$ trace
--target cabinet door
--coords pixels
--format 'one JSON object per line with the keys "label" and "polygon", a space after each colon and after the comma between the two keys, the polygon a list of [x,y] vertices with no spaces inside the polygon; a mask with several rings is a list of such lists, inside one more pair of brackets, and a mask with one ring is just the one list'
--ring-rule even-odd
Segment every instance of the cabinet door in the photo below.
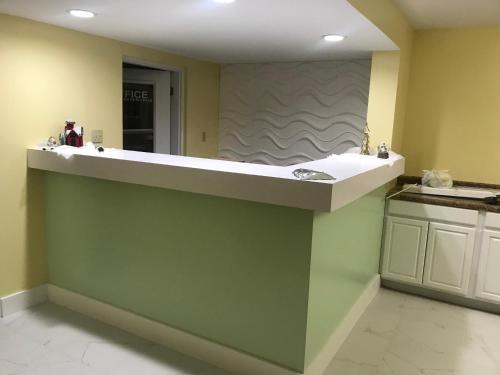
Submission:
{"label": "cabinet door", "polygon": [[428,243],[426,253],[425,267],[423,284],[431,288],[466,296],[469,283],[474,245],[475,229],[463,226],[438,223],[430,223]]}
{"label": "cabinet door", "polygon": [[483,234],[478,273],[478,281],[476,293],[476,297],[493,302],[500,303],[500,231],[484,230]]}
{"label": "cabinet door", "polygon": [[389,280],[400,281],[411,284],[421,285],[423,272],[428,226],[426,221],[394,217],[388,216],[386,222],[382,269],[382,277]]}

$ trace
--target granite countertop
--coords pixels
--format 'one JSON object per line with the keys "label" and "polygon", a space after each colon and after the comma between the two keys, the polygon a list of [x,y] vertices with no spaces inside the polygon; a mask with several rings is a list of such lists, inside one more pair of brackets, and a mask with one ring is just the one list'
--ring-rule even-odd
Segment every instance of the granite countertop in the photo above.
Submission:
{"label": "granite countertop", "polygon": [[[474,210],[480,210],[497,213],[500,213],[500,205],[488,204],[479,199],[463,198],[451,197],[414,193],[404,192],[390,199],[396,200],[407,201],[426,204],[453,207]],[[401,176],[397,181],[397,185],[387,193],[387,197],[401,190],[404,184],[410,184],[421,183],[421,178],[412,176]],[[487,184],[462,181],[455,181],[453,185],[457,186],[472,187],[492,189],[500,189],[500,185]]]}

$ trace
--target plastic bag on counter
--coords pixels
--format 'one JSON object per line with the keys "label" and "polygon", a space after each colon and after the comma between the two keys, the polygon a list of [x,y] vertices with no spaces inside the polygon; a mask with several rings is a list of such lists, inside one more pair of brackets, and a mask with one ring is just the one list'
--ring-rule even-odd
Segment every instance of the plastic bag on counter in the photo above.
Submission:
{"label": "plastic bag on counter", "polygon": [[453,185],[453,180],[448,170],[438,170],[432,169],[434,170],[423,170],[424,174],[422,178],[422,185],[435,188],[451,188]]}

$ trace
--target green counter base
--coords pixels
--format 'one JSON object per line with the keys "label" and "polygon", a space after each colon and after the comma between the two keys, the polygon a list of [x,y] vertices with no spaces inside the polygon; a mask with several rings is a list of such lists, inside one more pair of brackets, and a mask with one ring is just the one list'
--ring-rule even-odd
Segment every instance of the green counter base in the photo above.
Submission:
{"label": "green counter base", "polygon": [[381,188],[333,213],[315,213],[311,211],[107,181],[52,173],[47,173],[45,185],[50,284],[183,332],[296,373],[303,373],[315,360],[377,274],[383,218],[385,188]]}

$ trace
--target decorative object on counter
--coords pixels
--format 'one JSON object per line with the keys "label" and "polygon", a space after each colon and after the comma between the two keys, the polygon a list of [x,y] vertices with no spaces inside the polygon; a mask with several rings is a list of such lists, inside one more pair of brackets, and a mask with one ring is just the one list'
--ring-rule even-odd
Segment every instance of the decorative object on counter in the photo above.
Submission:
{"label": "decorative object on counter", "polygon": [[300,168],[302,169],[297,169],[293,171],[294,176],[301,180],[336,180],[336,178],[326,173],[318,171],[316,171],[308,169],[304,169]]}
{"label": "decorative object on counter", "polygon": [[52,136],[50,136],[46,142],[45,145],[45,147],[42,147],[42,150],[46,151],[47,150],[54,150],[55,147],[57,147],[57,143],[56,139]]}
{"label": "decorative object on counter", "polygon": [[61,145],[66,145],[76,147],[83,147],[83,137],[84,131],[83,127],[75,126],[75,121],[69,119],[65,121],[65,127],[63,131],[60,136],[60,141]]}
{"label": "decorative object on counter", "polygon": [[377,157],[381,159],[388,159],[389,157],[389,148],[385,142],[382,142],[378,147],[378,152]]}
{"label": "decorative object on counter", "polygon": [[90,142],[85,143],[85,148],[91,150],[95,150],[99,152],[104,152],[104,147],[100,146],[96,146],[92,141],[88,141]]}
{"label": "decorative object on counter", "polygon": [[453,185],[453,181],[451,176],[448,170],[438,170],[432,169],[434,170],[423,170],[424,174],[422,178],[422,185],[435,188],[451,188]]}
{"label": "decorative object on counter", "polygon": [[371,154],[370,149],[370,130],[367,123],[366,124],[363,133],[363,138],[361,146],[361,151],[359,152],[363,155],[369,155]]}
{"label": "decorative object on counter", "polygon": [[47,141],[47,146],[53,148],[57,146],[57,142],[55,138],[56,137],[50,136]]}

